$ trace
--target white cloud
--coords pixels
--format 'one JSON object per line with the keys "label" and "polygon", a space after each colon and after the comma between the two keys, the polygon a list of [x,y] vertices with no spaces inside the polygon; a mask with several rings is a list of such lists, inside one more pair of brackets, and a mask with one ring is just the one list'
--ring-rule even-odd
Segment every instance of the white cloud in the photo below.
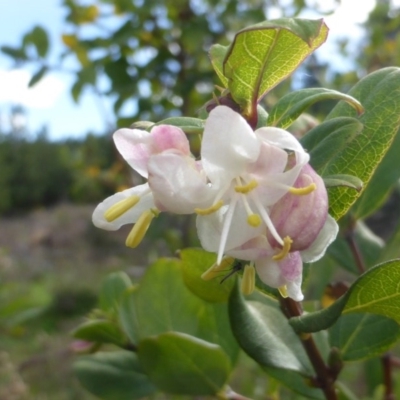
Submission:
{"label": "white cloud", "polygon": [[30,88],[27,87],[32,75],[29,71],[21,69],[14,69],[16,70],[4,71],[0,71],[0,103],[10,103],[22,105],[28,108],[37,109],[42,109],[51,108],[65,89],[65,83],[59,79],[52,75],[47,75],[35,85]]}

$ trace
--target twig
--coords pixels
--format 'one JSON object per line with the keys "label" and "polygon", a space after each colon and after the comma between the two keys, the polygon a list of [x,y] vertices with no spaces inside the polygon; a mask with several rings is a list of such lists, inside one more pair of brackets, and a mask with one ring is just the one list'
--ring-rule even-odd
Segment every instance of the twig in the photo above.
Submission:
{"label": "twig", "polygon": [[390,354],[388,353],[381,357],[381,358],[383,370],[383,381],[385,389],[384,398],[384,400],[395,400],[395,395],[393,391],[392,367],[393,366],[392,362],[392,358]]}
{"label": "twig", "polygon": [[[338,398],[334,387],[335,375],[328,367],[325,363],[318,348],[317,347],[311,334],[306,334],[302,335],[298,335],[314,369],[316,374],[316,378],[315,380],[317,385],[324,393],[326,400],[337,400]],[[283,311],[288,318],[301,316],[302,312],[300,304],[289,298],[280,298],[281,307]]]}

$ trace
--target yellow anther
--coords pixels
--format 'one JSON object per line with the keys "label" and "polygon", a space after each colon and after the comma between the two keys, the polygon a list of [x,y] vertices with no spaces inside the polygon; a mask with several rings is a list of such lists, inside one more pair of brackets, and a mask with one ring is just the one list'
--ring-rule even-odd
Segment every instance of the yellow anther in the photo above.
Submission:
{"label": "yellow anther", "polygon": [[248,216],[247,221],[248,224],[253,227],[257,227],[261,224],[262,220],[260,216],[261,215],[256,214],[252,214]]}
{"label": "yellow anther", "polygon": [[291,238],[287,236],[283,240],[284,243],[283,244],[282,250],[277,254],[272,257],[273,260],[278,261],[283,260],[288,254],[291,248],[291,245],[293,242]]}
{"label": "yellow anther", "polygon": [[251,180],[248,184],[240,186],[239,185],[234,188],[236,192],[244,194],[250,193],[249,192],[254,189],[258,186],[258,182],[255,180]]}
{"label": "yellow anther", "polygon": [[216,211],[220,209],[223,205],[223,202],[224,201],[220,200],[212,206],[208,208],[204,209],[199,208],[195,208],[195,213],[201,215],[207,215],[211,214]]}
{"label": "yellow anther", "polygon": [[226,271],[234,262],[234,258],[230,257],[227,257],[223,258],[220,264],[214,264],[201,275],[202,279],[207,281],[213,279],[218,276],[220,276],[220,272],[222,271]]}
{"label": "yellow anther", "polygon": [[316,190],[317,187],[315,183],[311,183],[311,184],[305,187],[299,188],[291,187],[289,188],[289,192],[295,195],[305,195],[309,194],[315,190]]}
{"label": "yellow anther", "polygon": [[254,291],[255,285],[255,269],[253,265],[246,265],[243,273],[241,285],[241,290],[244,295],[249,295]]}
{"label": "yellow anther", "polygon": [[131,208],[135,206],[140,200],[140,196],[133,195],[118,202],[110,207],[104,214],[104,218],[109,222],[111,222],[115,220],[121,216]]}
{"label": "yellow anther", "polygon": [[280,294],[283,298],[287,298],[288,296],[287,290],[287,286],[285,285],[284,285],[280,287],[279,286],[278,290]]}
{"label": "yellow anther", "polygon": [[152,220],[156,215],[152,210],[147,210],[142,213],[137,221],[133,227],[127,238],[125,243],[127,247],[135,248],[140,244],[148,229],[150,225]]}

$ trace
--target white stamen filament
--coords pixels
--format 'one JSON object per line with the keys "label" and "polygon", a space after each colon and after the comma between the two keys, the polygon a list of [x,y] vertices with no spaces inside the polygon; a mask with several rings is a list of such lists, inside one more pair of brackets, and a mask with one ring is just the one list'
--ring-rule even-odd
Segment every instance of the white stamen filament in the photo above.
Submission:
{"label": "white stamen filament", "polygon": [[251,198],[253,201],[262,218],[265,223],[271,234],[280,245],[283,246],[284,242],[276,230],[268,214],[263,206],[257,196],[252,196]]}
{"label": "white stamen filament", "polygon": [[228,207],[228,210],[225,216],[223,224],[223,228],[221,234],[220,242],[218,252],[217,264],[221,263],[225,248],[230,228],[233,216],[236,206],[238,198],[237,196],[233,196],[231,202]]}

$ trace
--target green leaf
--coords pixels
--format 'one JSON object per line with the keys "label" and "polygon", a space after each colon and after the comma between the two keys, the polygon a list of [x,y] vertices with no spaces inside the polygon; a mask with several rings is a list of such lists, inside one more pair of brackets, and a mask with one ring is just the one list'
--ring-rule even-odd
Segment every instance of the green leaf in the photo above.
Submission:
{"label": "green leaf", "polygon": [[[364,78],[350,90],[349,94],[359,100],[364,107],[365,112],[359,119],[364,126],[363,132],[352,140],[350,144],[344,147],[324,168],[322,175],[347,174],[357,176],[364,182],[364,190],[373,173],[388,149],[400,125],[400,69],[392,67],[377,71]],[[333,188],[329,190],[330,213],[337,219],[344,215],[360,194],[352,189],[344,188]],[[346,103],[341,102],[333,110],[327,118],[330,119],[342,116],[356,117],[354,109]]]}
{"label": "green leaf", "polygon": [[40,26],[36,26],[29,35],[30,37],[30,41],[36,48],[37,52],[40,57],[44,57],[47,55],[49,48],[49,41],[47,33],[45,29],[44,29]]}
{"label": "green leaf", "polygon": [[298,373],[294,371],[277,368],[269,367],[262,367],[267,373],[268,375],[277,380],[288,388],[294,392],[306,397],[308,399],[312,399],[321,400],[326,399],[320,389],[313,388],[309,379],[306,378]]}
{"label": "green leaf", "polygon": [[190,134],[193,133],[198,134],[202,134],[204,129],[205,121],[201,119],[189,117],[171,117],[158,122],[153,125],[161,125],[163,124],[176,126],[182,129],[186,133]]}
{"label": "green leaf", "polygon": [[393,320],[383,316],[363,313],[364,314],[354,314],[342,315],[330,329],[329,334],[331,346],[339,349],[341,357],[344,361],[352,361],[370,358],[384,353],[400,338],[400,326]]}
{"label": "green leaf", "polygon": [[133,285],[129,277],[126,273],[121,271],[109,274],[104,280],[100,291],[99,300],[100,308],[106,311],[115,310],[118,308],[120,302],[125,291]]}
{"label": "green leaf", "polygon": [[363,130],[363,124],[354,118],[339,117],[322,123],[309,131],[301,140],[303,146],[310,154],[310,163],[317,172],[322,176],[333,175],[338,175],[340,174],[328,174],[324,172],[328,165],[347,147],[348,147]]}
{"label": "green leaf", "polygon": [[293,72],[301,62],[326,40],[328,29],[322,20],[290,19],[285,18],[260,23],[246,28],[238,32],[227,52],[224,62],[224,75],[228,80],[228,86],[235,101],[242,107],[245,115],[250,116],[255,114],[257,104],[265,94]]}
{"label": "green leaf", "polygon": [[303,147],[309,152],[313,151],[319,144],[329,136],[333,134],[348,136],[352,139],[355,137],[353,136],[362,132],[363,126],[356,118],[348,117],[338,117],[330,120],[325,121],[319,124],[306,133],[300,140]]}
{"label": "green leaf", "polygon": [[94,321],[89,321],[81,325],[73,331],[73,336],[76,338],[92,342],[101,343],[110,343],[114,344],[118,346],[122,346],[126,343],[126,339],[124,335],[119,326],[112,322],[107,320],[92,320]]}
{"label": "green leaf", "polygon": [[81,356],[74,364],[74,371],[80,382],[87,390],[105,400],[132,400],[141,398],[150,395],[156,391],[156,387],[152,384],[142,369],[137,358],[136,354],[126,351],[118,351],[120,352],[101,353],[85,356]]}
{"label": "green leaf", "polygon": [[232,329],[237,340],[244,351],[264,368],[267,373],[294,391],[311,398],[324,399],[319,390],[311,388],[308,380],[315,374],[298,337],[291,328],[287,320],[278,307],[276,302],[260,294],[257,296],[258,300],[245,300],[241,294],[238,284],[230,296],[229,311]]}
{"label": "green leaf", "polygon": [[299,372],[303,374],[312,376],[312,368],[309,362],[299,339],[290,326],[286,318],[278,308],[272,305],[272,299],[268,302],[250,301],[245,301],[239,289],[239,285],[232,292],[229,304],[229,313],[233,332],[242,349],[251,357],[263,366],[270,366],[276,368],[287,369]]}
{"label": "green leaf", "polygon": [[139,343],[138,354],[141,365],[158,388],[168,393],[198,396],[209,395],[216,395],[226,383],[231,369],[230,362],[223,350],[219,346],[179,332],[168,332],[155,337],[144,339]]}
{"label": "green leaf", "polygon": [[28,84],[28,87],[32,87],[33,86],[41,80],[47,71],[48,70],[46,66],[43,66],[32,76]]}
{"label": "green leaf", "polygon": [[372,268],[358,278],[344,295],[330,306],[322,310],[290,319],[290,323],[297,332],[315,332],[326,329],[331,326],[339,318],[341,314],[358,313],[370,313],[384,316],[392,319],[400,325],[400,288],[398,284],[400,280],[400,260],[392,260]]}
{"label": "green leaf", "polygon": [[27,60],[28,58],[26,54],[25,49],[21,48],[20,49],[11,47],[9,46],[1,46],[0,48],[2,52],[3,53],[15,59],[16,60]]}
{"label": "green leaf", "polygon": [[309,89],[304,89],[289,93],[284,96],[274,105],[270,111],[268,121],[268,126],[276,126],[284,129],[290,126],[302,113],[305,109],[319,101],[326,100],[342,100],[347,102],[354,107],[358,114],[362,114],[363,110],[362,106],[355,98],[337,91],[323,88],[311,88]]}
{"label": "green leaf", "polygon": [[133,291],[128,291],[125,295],[121,305],[119,314],[124,330],[131,341],[136,344],[147,337],[171,331],[177,331],[191,335],[221,346],[234,363],[238,353],[238,346],[230,330],[227,309],[227,305],[222,303],[209,303],[202,300],[192,293],[183,282],[181,261],[176,259],[160,259],[147,270],[138,288]]}
{"label": "green leaf", "polygon": [[363,186],[363,182],[357,177],[350,175],[331,175],[329,176],[324,176],[323,178],[326,189],[327,188],[339,186],[349,187],[359,191],[361,190]]}
{"label": "green leaf", "polygon": [[209,51],[209,56],[213,67],[225,88],[228,86],[228,80],[225,76],[223,70],[223,64],[228,48],[227,46],[223,46],[218,44],[213,44],[215,45],[212,45]]}
{"label": "green leaf", "polygon": [[179,253],[182,260],[182,266],[183,278],[186,285],[193,293],[202,299],[211,302],[227,302],[231,291],[234,285],[234,278],[228,279],[221,284],[222,277],[230,272],[230,271],[221,272],[221,276],[210,281],[205,281],[200,276],[216,262],[216,254],[207,252],[201,249],[191,248],[186,248]]}
{"label": "green leaf", "polygon": [[366,189],[353,206],[351,210],[352,215],[357,219],[365,218],[370,215],[382,206],[394,185],[400,179],[400,129],[396,135],[389,149],[381,162],[375,171]]}

